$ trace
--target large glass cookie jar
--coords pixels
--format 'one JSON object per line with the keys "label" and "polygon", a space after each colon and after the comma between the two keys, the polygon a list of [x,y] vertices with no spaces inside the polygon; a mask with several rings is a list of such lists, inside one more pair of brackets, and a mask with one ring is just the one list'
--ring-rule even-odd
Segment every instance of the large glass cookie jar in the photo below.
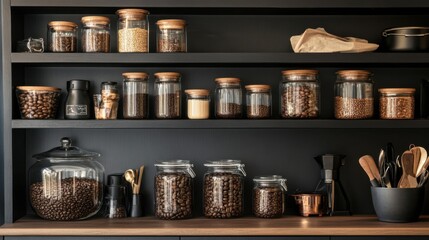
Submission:
{"label": "large glass cookie jar", "polygon": [[101,207],[103,198],[104,167],[94,159],[100,157],[100,153],[91,152],[72,146],[70,138],[61,138],[61,146],[33,156],[37,161],[29,170],[29,193],[30,203],[36,214],[41,217],[48,220],[66,221],[86,219],[96,214]]}

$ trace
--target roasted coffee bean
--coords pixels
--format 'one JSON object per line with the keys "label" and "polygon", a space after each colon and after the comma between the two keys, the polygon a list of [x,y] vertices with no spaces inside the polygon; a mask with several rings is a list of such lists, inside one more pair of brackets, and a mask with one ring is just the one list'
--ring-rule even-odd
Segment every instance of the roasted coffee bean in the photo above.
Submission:
{"label": "roasted coffee bean", "polygon": [[284,193],[281,188],[275,187],[257,187],[253,189],[253,212],[256,217],[265,218],[270,218],[281,217],[284,211]]}
{"label": "roasted coffee bean", "polygon": [[17,95],[21,113],[21,118],[34,119],[51,119],[55,118],[59,102],[60,92],[38,91],[22,91]]}
{"label": "roasted coffee bean", "polygon": [[415,102],[414,97],[401,97],[394,96],[390,97],[380,97],[380,118],[383,119],[412,119],[414,118],[414,114]]}
{"label": "roasted coffee bean", "polygon": [[211,218],[227,218],[238,217],[242,215],[244,210],[243,203],[243,182],[241,176],[236,174],[223,172],[221,173],[214,172],[216,173],[209,173],[204,176],[204,216]]}
{"label": "roasted coffee bean", "polygon": [[55,33],[52,34],[52,40],[49,49],[52,52],[76,52],[77,50],[77,40],[76,36],[65,36]]}
{"label": "roasted coffee bean", "polygon": [[171,173],[162,173],[158,174],[155,178],[155,213],[158,218],[170,220],[190,218],[192,215],[192,206],[193,196],[192,179],[188,174],[182,173],[173,172]]}
{"label": "roasted coffee bean", "polygon": [[110,35],[109,31],[101,31],[97,29],[85,29],[84,33],[82,35],[82,51],[85,52],[110,52]]}
{"label": "roasted coffee bean", "polygon": [[111,218],[123,218],[127,217],[126,212],[126,211],[125,207],[116,207],[118,208],[110,209],[109,208],[110,213],[106,215],[106,217]]}
{"label": "roasted coffee bean", "polygon": [[138,119],[147,118],[148,116],[148,94],[142,93],[137,93],[135,94],[125,94],[123,98],[123,105],[124,113],[123,111],[124,118],[131,119]]}
{"label": "roasted coffee bean", "polygon": [[241,118],[241,114],[242,114],[241,110],[241,106],[240,104],[232,103],[218,103],[218,105],[216,107],[216,118],[225,119],[237,118]]}
{"label": "roasted coffee bean", "polygon": [[318,102],[318,96],[317,89],[312,85],[306,85],[302,84],[298,85],[294,84],[290,84],[285,87],[281,95],[281,116],[284,118],[315,118],[319,115]]}
{"label": "roasted coffee bean", "polygon": [[101,205],[102,191],[102,184],[94,179],[71,178],[66,178],[56,181],[51,181],[49,186],[42,182],[33,183],[30,187],[30,198],[31,204],[38,216],[48,220],[59,220],[63,221],[76,220],[90,216],[98,211]]}
{"label": "roasted coffee bean", "polygon": [[169,37],[164,37],[166,38],[159,39],[158,42],[158,52],[186,52],[185,46],[187,46],[182,42],[185,41],[179,38]]}
{"label": "roasted coffee bean", "polygon": [[254,105],[250,106],[247,106],[247,118],[252,119],[263,119],[270,118],[271,116],[271,108],[270,106],[260,105]]}
{"label": "roasted coffee bean", "polygon": [[167,94],[163,94],[155,96],[155,114],[156,118],[172,119],[176,118],[180,118],[180,92],[175,92],[177,93]]}
{"label": "roasted coffee bean", "polygon": [[335,118],[340,119],[362,119],[371,118],[373,115],[373,98],[365,98],[361,99],[353,98],[345,98],[338,96],[335,99]]}

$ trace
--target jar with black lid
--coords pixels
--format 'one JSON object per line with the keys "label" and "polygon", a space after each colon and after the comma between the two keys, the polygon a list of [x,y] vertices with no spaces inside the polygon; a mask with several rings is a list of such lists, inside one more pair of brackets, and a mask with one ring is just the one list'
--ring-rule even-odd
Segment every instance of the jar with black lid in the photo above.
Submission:
{"label": "jar with black lid", "polygon": [[123,78],[123,117],[126,119],[144,119],[148,118],[149,110],[148,112],[149,93],[148,78],[148,74],[143,72],[127,72],[122,74]]}
{"label": "jar with black lid", "polygon": [[72,119],[76,120],[89,119],[90,117],[90,103],[89,90],[90,82],[86,80],[71,80],[67,82],[67,87],[68,93],[67,98],[65,104],[65,108],[64,115],[65,119]]}
{"label": "jar with black lid", "polygon": [[81,19],[83,25],[82,34],[81,38],[82,52],[106,52],[104,53],[110,52],[110,19],[106,17],[100,16],[86,16]]}
{"label": "jar with black lid", "polygon": [[224,78],[215,78],[216,85],[217,83],[216,88],[215,93],[216,91],[215,114],[216,118],[222,119],[226,119],[241,118],[242,116],[242,89],[240,83],[240,78],[226,77]]}

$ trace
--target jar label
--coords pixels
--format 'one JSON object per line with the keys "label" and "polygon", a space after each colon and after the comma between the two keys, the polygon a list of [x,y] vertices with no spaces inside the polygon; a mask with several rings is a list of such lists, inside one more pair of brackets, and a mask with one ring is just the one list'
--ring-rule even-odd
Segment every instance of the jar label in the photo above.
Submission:
{"label": "jar label", "polygon": [[88,115],[87,106],[88,105],[66,105],[66,115],[75,116]]}

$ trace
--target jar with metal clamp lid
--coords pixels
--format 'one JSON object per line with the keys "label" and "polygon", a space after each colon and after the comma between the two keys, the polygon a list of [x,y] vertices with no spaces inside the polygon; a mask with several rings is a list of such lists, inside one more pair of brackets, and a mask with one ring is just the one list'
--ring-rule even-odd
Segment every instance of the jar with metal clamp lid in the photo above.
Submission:
{"label": "jar with metal clamp lid", "polygon": [[286,180],[280,176],[276,175],[269,176],[265,176],[255,177],[253,180],[254,184],[253,193],[253,213],[256,217],[265,218],[273,218],[280,217],[283,215],[285,207],[285,191],[287,191]]}

